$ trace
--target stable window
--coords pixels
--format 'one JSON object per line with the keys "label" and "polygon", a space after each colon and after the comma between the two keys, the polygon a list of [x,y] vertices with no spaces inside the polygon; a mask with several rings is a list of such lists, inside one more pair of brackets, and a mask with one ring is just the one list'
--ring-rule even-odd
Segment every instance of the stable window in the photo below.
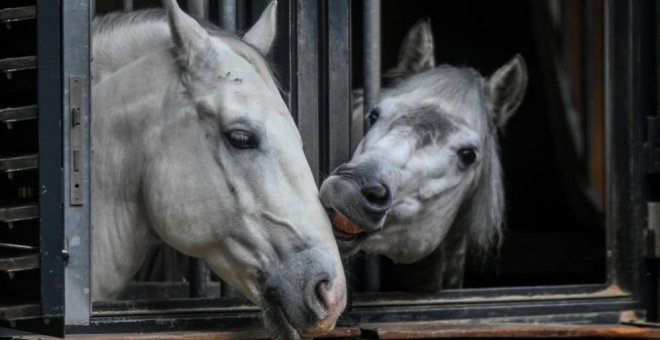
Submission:
{"label": "stable window", "polygon": [[[335,167],[347,162],[365,132],[361,121],[351,120],[352,90],[363,87],[365,106],[376,104],[380,89],[391,85],[381,75],[396,65],[399,47],[409,29],[419,20],[429,17],[434,37],[436,63],[472,67],[487,77],[518,52],[526,61],[530,79],[525,101],[499,138],[505,179],[507,226],[500,251],[483,258],[468,252],[462,286],[431,293],[414,293],[404,289],[395,264],[387,258],[361,254],[344,263],[351,295],[336,336],[392,337],[437,334],[476,335],[458,324],[503,324],[490,330],[543,331],[542,327],[527,328],[510,323],[635,324],[642,326],[658,319],[657,275],[660,227],[658,222],[657,87],[656,40],[659,8],[651,1],[382,2],[370,0],[278,1],[278,35],[270,56],[285,99],[301,133],[306,155],[319,185]],[[26,331],[45,334],[86,333],[197,331],[235,331],[247,337],[263,337],[259,310],[212,274],[202,260],[190,259],[163,245],[149,254],[135,278],[119,301],[90,301],[90,273],[90,160],[90,14],[160,6],[160,1],[114,1],[68,2],[11,0],[0,7],[0,36],[7,48],[0,51],[0,237],[0,325],[0,335],[14,335]],[[262,0],[186,1],[180,3],[191,14],[211,21],[230,31],[242,32],[253,23],[268,3]]]}

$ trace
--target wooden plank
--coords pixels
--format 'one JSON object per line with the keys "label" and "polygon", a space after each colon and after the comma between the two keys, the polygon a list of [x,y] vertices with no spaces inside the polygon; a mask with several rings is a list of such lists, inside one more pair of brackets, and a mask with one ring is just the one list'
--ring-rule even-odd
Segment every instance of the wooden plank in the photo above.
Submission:
{"label": "wooden plank", "polygon": [[466,324],[454,325],[443,323],[426,322],[422,323],[398,323],[361,325],[363,337],[374,339],[419,339],[442,338],[548,338],[552,337],[567,338],[598,338],[602,337],[615,338],[655,338],[660,339],[660,329],[620,325],[594,325],[552,324]]}
{"label": "wooden plank", "polygon": [[[67,335],[67,339],[91,340],[119,339],[128,340],[232,340],[255,339],[271,339],[264,330],[258,329],[251,330],[229,331],[207,332],[168,332],[146,333],[98,334],[71,334]],[[314,339],[331,339],[352,338],[360,336],[360,329],[357,327],[342,327],[334,329],[331,333]],[[24,337],[21,339],[58,339],[52,337],[36,336],[34,337]],[[307,340],[312,338],[303,338]]]}

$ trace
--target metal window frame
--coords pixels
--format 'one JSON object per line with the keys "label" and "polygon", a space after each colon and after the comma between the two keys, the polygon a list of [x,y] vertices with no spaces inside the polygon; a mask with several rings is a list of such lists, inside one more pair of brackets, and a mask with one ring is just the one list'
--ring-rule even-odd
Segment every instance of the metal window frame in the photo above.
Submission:
{"label": "metal window frame", "polygon": [[[618,323],[624,318],[644,318],[649,307],[645,303],[648,292],[643,274],[646,270],[644,256],[645,205],[642,158],[643,118],[639,107],[649,100],[649,92],[640,91],[641,80],[648,65],[636,61],[645,48],[636,38],[644,28],[639,21],[647,3],[643,1],[625,1],[607,0],[606,5],[606,101],[608,206],[607,235],[608,263],[607,282],[601,284],[448,290],[436,294],[360,293],[352,296],[352,304],[339,324],[344,326],[399,321],[496,322],[539,322]],[[350,127],[350,106],[337,100],[350,94],[350,73],[335,64],[350,57],[350,40],[339,39],[347,35],[341,24],[351,19],[348,1],[314,1],[296,0],[288,3],[278,15],[287,19],[286,56],[277,60],[284,70],[294,70],[305,76],[295,77],[293,72],[284,72],[285,89],[289,91],[291,110],[298,123],[315,178],[348,157],[350,146],[342,144]],[[141,305],[140,312],[127,315],[123,303],[97,305],[89,327],[72,327],[71,332],[161,331],[175,329],[209,330],[260,327],[258,309],[237,300],[206,299],[194,301],[163,301]]]}
{"label": "metal window frame", "polygon": [[[649,28],[641,18],[649,3],[645,0],[605,0],[606,136],[607,212],[607,282],[602,284],[453,290],[447,290],[437,294],[357,293],[339,325],[349,325],[399,321],[496,322],[540,322],[619,323],[623,317],[644,319],[651,303],[645,275],[647,268],[644,230],[646,226],[644,168],[642,151],[644,122],[653,94],[644,89],[644,81],[651,73],[652,61],[641,57],[652,47],[644,46],[639,39]],[[79,294],[89,282],[89,259],[79,260],[85,248],[77,248],[75,259],[73,248],[64,246],[72,235],[84,235],[89,255],[89,205],[76,211],[67,204],[67,114],[63,119],[64,129],[59,129],[60,109],[67,113],[67,75],[76,75],[89,78],[89,67],[82,59],[89,54],[89,45],[79,44],[80,40],[89,42],[89,36],[68,36],[77,24],[89,28],[89,20],[74,24],[71,15],[81,15],[89,4],[64,4],[61,19],[57,2],[39,0],[40,27],[49,27],[49,35],[39,35],[39,54],[53,57],[39,58],[40,120],[40,181],[50,189],[42,192],[42,275],[50,275],[54,284],[44,285],[42,291],[42,307],[56,333],[66,318],[66,333],[146,332],[194,329],[199,330],[261,328],[259,310],[240,299],[197,299],[139,302],[98,303],[89,309],[89,295]],[[323,172],[332,168],[350,155],[350,102],[340,100],[351,93],[350,67],[343,62],[350,59],[350,4],[348,0],[280,1],[278,12],[281,30],[276,46],[281,47],[273,54],[291,110],[306,146],[305,151],[317,181]],[[65,254],[55,256],[65,248],[71,256],[65,272]],[[87,281],[73,278],[80,274],[87,275]]]}

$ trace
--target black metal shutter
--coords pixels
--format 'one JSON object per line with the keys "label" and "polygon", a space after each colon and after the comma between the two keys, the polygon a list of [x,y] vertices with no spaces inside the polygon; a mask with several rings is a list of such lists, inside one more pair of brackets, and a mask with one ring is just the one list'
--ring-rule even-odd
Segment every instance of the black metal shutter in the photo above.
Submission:
{"label": "black metal shutter", "polygon": [[61,111],[62,107],[60,44],[60,3],[54,1],[23,1],[3,1],[0,11],[0,34],[3,48],[0,52],[0,286],[0,326],[54,335],[64,335],[64,293],[63,212]]}

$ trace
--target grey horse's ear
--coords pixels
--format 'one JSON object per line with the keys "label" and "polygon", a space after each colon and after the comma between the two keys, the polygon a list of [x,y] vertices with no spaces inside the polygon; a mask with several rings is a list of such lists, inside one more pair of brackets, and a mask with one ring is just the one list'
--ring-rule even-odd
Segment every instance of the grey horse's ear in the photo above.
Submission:
{"label": "grey horse's ear", "polygon": [[522,102],[526,91],[528,80],[528,75],[526,65],[522,56],[517,53],[514,58],[495,72],[490,78],[488,82],[488,94],[492,110],[495,116],[495,122],[498,128],[503,128],[506,123]]}
{"label": "grey horse's ear", "polygon": [[175,0],[167,0],[166,5],[168,14],[170,30],[177,54],[184,67],[191,67],[198,60],[204,60],[212,50],[210,46],[210,38],[205,29],[201,27],[197,21],[188,15],[180,8]]}
{"label": "grey horse's ear", "polygon": [[386,72],[385,77],[393,79],[402,79],[431,69],[435,67],[435,52],[430,20],[428,19],[422,19],[415,24],[408,32],[403,41],[399,51],[398,62],[396,67]]}
{"label": "grey horse's ear", "polygon": [[277,1],[272,1],[266,8],[256,23],[247,31],[243,37],[243,40],[257,48],[261,53],[265,55],[269,52],[274,40],[276,32],[277,18],[276,13],[277,5]]}

